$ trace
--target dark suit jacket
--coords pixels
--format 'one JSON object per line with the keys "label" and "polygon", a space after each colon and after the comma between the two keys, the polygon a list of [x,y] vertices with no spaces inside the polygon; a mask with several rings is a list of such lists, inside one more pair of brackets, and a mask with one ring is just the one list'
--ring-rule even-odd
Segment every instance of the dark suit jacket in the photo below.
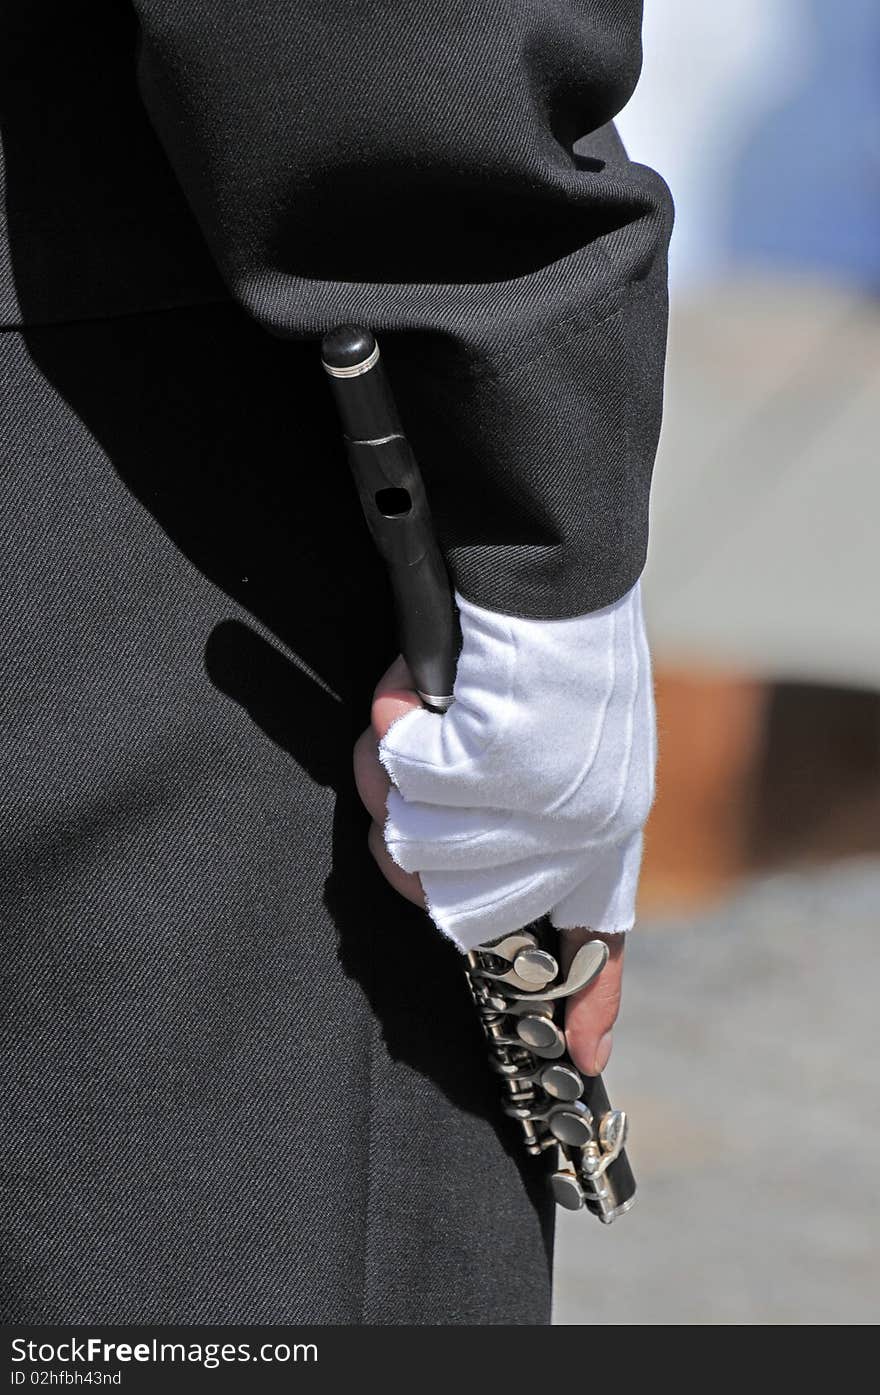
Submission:
{"label": "dark suit jacket", "polygon": [[536,1169],[502,1118],[457,953],[380,880],[366,853],[364,812],[352,787],[350,749],[396,641],[383,576],[354,499],[315,337],[341,320],[363,320],[377,328],[459,587],[481,603],[544,616],[583,611],[622,594],[642,568],[648,484],[659,418],[668,201],[656,176],[628,162],[608,122],[631,92],[640,59],[636,0],[162,0],[0,0],[0,75],[5,223],[0,234],[0,598],[0,918],[4,933],[0,1155],[0,1315],[7,1321],[544,1323],[549,1313],[549,1207]]}
{"label": "dark suit jacket", "polygon": [[[628,159],[610,123],[633,91],[640,64],[640,0],[380,0],[133,0],[139,26],[136,88],[133,17],[122,5],[91,4],[88,17],[62,0],[5,0],[3,70],[9,225],[0,235],[0,310],[6,324],[55,322],[187,304],[230,294],[266,331],[303,340],[350,319],[380,330],[407,426],[421,460],[454,579],[465,595],[490,607],[536,616],[576,614],[616,600],[635,581],[645,561],[649,483],[659,426],[665,338],[665,251],[672,213],[664,184],[654,173]],[[37,81],[21,50],[37,36],[45,58]],[[147,126],[141,96],[163,150]]]}

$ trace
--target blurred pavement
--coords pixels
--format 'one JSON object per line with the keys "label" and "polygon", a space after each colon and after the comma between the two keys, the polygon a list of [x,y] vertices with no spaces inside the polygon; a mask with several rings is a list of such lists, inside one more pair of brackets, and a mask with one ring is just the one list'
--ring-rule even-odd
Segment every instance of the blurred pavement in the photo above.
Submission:
{"label": "blurred pavement", "polygon": [[649,1325],[835,1325],[876,1323],[880,1302],[880,1213],[876,1189],[880,1152],[880,1112],[877,1088],[877,1028],[880,993],[880,861],[854,861],[821,871],[781,873],[752,883],[725,906],[685,926],[645,924],[630,935],[623,1010],[608,1078],[613,1101],[631,1113],[630,1155],[640,1186],[634,1210],[608,1229],[581,1215],[560,1212],[554,1322],[566,1324]]}
{"label": "blurred pavement", "polygon": [[649,556],[644,585],[646,612],[655,658],[665,665],[728,668],[773,681],[789,679],[880,689],[880,626],[877,622],[877,522],[880,512],[877,428],[880,397],[880,299],[798,277],[773,280],[742,276],[678,300],[671,317],[664,426],[654,479]]}
{"label": "blurred pavement", "polygon": [[[799,866],[744,882],[722,907],[667,923],[643,922],[629,938],[622,1015],[608,1077],[612,1100],[631,1115],[630,1152],[640,1187],[635,1209],[607,1230],[586,1217],[561,1213],[555,1298],[557,1323],[624,1325],[874,1325],[880,1305],[880,1112],[876,1087],[880,978],[880,859],[852,858],[817,867],[816,860],[877,846],[880,655],[878,588],[880,341],[880,184],[877,159],[880,106],[876,76],[880,14],[875,0],[719,0],[718,4],[646,2],[644,75],[619,124],[630,153],[664,173],[676,199],[666,411],[655,476],[645,602],[655,665],[661,677],[660,805],[648,830],[648,863],[659,858],[677,885],[702,883],[707,847],[736,852],[738,834],[758,828],[761,857],[798,858]],[[736,876],[754,863],[731,859]],[[754,823],[758,805],[772,824]]]}

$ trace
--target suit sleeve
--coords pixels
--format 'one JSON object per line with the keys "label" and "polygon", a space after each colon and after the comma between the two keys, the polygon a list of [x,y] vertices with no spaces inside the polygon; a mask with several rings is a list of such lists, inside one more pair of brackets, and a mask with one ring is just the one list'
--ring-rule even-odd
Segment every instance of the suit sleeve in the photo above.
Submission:
{"label": "suit sleeve", "polygon": [[660,422],[666,319],[665,255],[672,216],[667,190],[657,175],[628,159],[611,123],[634,89],[640,65],[641,0],[295,0],[133,0],[140,24],[139,78],[143,99],[232,295],[268,332],[303,340],[344,322],[365,322],[379,334],[408,433],[424,470],[445,554],[461,594],[486,608],[537,618],[577,615],[610,604],[632,587],[644,564],[650,479]]}

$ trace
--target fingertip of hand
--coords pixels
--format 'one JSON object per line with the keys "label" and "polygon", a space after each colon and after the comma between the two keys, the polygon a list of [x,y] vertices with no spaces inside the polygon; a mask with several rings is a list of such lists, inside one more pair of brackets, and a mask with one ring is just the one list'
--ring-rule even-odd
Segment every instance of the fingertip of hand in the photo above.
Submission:
{"label": "fingertip of hand", "polygon": [[613,1033],[609,1030],[600,1038],[595,1052],[592,1070],[588,1072],[593,1076],[599,1076],[607,1065],[611,1053],[613,1042]]}
{"label": "fingertip of hand", "polygon": [[415,685],[407,664],[402,655],[399,655],[380,678],[375,686],[373,696],[374,701],[383,695],[396,690],[407,694],[415,691]]}
{"label": "fingertip of hand", "polygon": [[393,859],[386,846],[383,827],[374,820],[368,832],[368,843],[370,851],[382,875],[396,891],[414,904],[424,907],[424,897],[418,874],[405,872]]}
{"label": "fingertip of hand", "polygon": [[380,680],[374,691],[371,710],[371,723],[377,740],[382,740],[393,723],[406,714],[422,707],[412,676],[403,657],[399,655]]}
{"label": "fingertip of hand", "polygon": [[408,713],[423,708],[417,692],[404,689],[394,689],[383,693],[373,701],[371,713],[371,724],[377,740],[381,741],[395,722]]}

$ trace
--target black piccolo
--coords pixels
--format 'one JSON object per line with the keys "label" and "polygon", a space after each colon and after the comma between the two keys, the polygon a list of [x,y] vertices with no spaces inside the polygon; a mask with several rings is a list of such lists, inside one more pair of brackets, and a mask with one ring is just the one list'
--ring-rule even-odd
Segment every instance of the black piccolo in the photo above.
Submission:
{"label": "black piccolo", "polygon": [[[581,946],[564,975],[560,967],[556,933],[545,919],[478,947],[467,955],[466,977],[490,1048],[490,1063],[499,1076],[505,1112],[519,1121],[528,1153],[556,1155],[550,1183],[556,1202],[571,1210],[586,1208],[607,1224],[631,1207],[636,1184],[624,1148],[627,1130],[626,1114],[611,1108],[601,1077],[583,1076],[568,1056],[562,1022],[564,1000],[598,977],[608,957],[607,945],[597,939]],[[440,714],[451,706],[460,635],[452,589],[434,532],[422,476],[402,427],[374,334],[367,328],[345,325],[327,334],[321,345],[322,362],[330,380],[343,429],[347,455],[369,531],[388,568],[396,612],[400,645],[422,702]]]}

